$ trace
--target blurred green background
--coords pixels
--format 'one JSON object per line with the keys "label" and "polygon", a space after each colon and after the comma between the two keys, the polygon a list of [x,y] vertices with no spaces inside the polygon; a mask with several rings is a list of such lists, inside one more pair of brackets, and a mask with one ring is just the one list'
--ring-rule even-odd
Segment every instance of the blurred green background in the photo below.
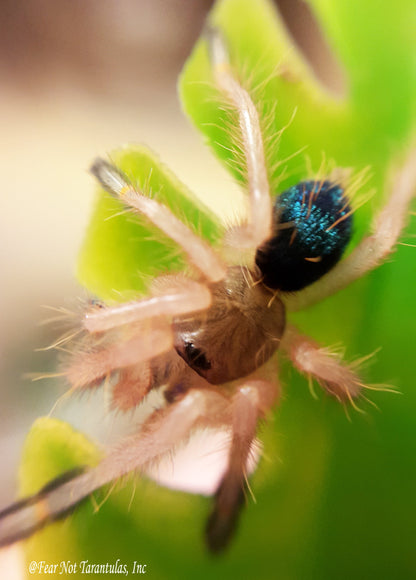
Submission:
{"label": "blurred green background", "polygon": [[[365,414],[350,411],[351,422],[337,403],[321,394],[316,402],[310,395],[305,381],[283,363],[282,378],[285,389],[279,409],[264,430],[265,457],[252,480],[257,503],[249,502],[236,538],[228,553],[216,561],[207,555],[202,540],[202,530],[209,507],[208,499],[162,489],[147,481],[139,481],[131,507],[131,487],[114,493],[95,515],[91,503],[82,507],[71,519],[45,531],[27,543],[26,559],[52,561],[88,559],[91,563],[114,562],[119,558],[131,568],[134,561],[147,564],[147,573],[156,578],[285,578],[413,578],[416,574],[415,552],[416,521],[416,396],[412,361],[415,342],[414,247],[400,246],[387,264],[336,296],[293,318],[305,331],[325,345],[344,344],[348,361],[381,348],[363,374],[368,383],[389,383],[399,388],[401,395],[372,392],[368,396],[381,410],[361,401]],[[297,106],[297,114],[280,141],[278,159],[283,159],[307,145],[306,151],[287,163],[288,183],[306,176],[306,154],[316,171],[324,155],[338,164],[360,170],[370,164],[373,176],[367,186],[377,188],[378,194],[357,213],[357,242],[386,193],[386,182],[391,166],[411,145],[414,136],[416,81],[415,3],[404,0],[391,4],[374,0],[363,3],[345,0],[308,2],[344,72],[342,82],[331,88],[320,83],[309,59],[313,51],[293,47],[286,29],[265,1],[227,0],[219,3],[213,18],[226,32],[234,60],[254,86],[266,79],[260,103],[267,111],[277,97],[276,123],[271,132],[286,124]],[[40,423],[26,444],[22,478],[27,492],[74,463],[93,460],[94,451],[69,434],[66,426]],[[211,121],[218,123],[218,112],[209,83],[211,79],[203,46],[199,45],[186,66],[179,86],[185,108],[223,159],[223,149],[215,145],[228,137],[212,129]],[[285,74],[275,77],[277,62]],[[217,210],[220,203],[203,199]],[[185,160],[190,151],[182,149]]]}

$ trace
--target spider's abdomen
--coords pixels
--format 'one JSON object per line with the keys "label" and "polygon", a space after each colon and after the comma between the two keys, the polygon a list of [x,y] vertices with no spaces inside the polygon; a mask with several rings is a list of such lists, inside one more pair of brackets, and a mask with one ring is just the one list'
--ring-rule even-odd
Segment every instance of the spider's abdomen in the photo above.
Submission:
{"label": "spider's abdomen", "polygon": [[275,235],[264,244],[256,253],[256,263],[262,272],[264,285],[283,291],[297,291],[316,281],[330,270],[340,259],[350,239],[352,231],[352,218],[350,205],[342,187],[329,181],[311,181],[302,182],[290,188],[277,197],[274,210]]}

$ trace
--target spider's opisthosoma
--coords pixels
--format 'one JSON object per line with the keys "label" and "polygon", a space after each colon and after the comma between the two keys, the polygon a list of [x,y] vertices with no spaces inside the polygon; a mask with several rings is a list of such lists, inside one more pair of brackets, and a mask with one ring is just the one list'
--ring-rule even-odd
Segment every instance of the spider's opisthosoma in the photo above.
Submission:
{"label": "spider's opisthosoma", "polygon": [[[205,427],[226,428],[230,433],[228,465],[215,494],[214,505],[206,527],[206,538],[209,549],[214,552],[224,549],[232,536],[242,506],[247,485],[247,465],[259,423],[278,400],[279,388],[274,365],[278,349],[287,354],[297,370],[314,379],[330,394],[345,402],[352,401],[364,386],[352,367],[286,323],[285,309],[305,307],[338,291],[380,264],[393,249],[404,225],[416,183],[416,156],[413,152],[396,173],[387,203],[375,219],[371,233],[344,259],[340,260],[350,238],[352,227],[352,213],[347,188],[340,182],[323,179],[302,181],[271,201],[259,115],[248,93],[234,76],[224,41],[216,29],[208,29],[207,43],[216,83],[237,115],[245,159],[249,199],[249,213],[247,221],[226,231],[222,255],[199,237],[164,206],[136,189],[122,172],[106,161],[96,160],[91,171],[104,188],[133,211],[143,215],[180,246],[187,257],[194,276],[167,275],[154,279],[152,297],[115,306],[93,303],[82,318],[87,345],[71,357],[64,371],[71,387],[88,388],[114,376],[113,403],[124,411],[140,404],[152,389],[164,388],[165,405],[151,414],[137,432],[109,451],[97,467],[60,477],[31,497],[18,502],[0,514],[0,546],[28,536],[47,523],[63,516],[96,489],[133,471],[140,471],[172,451],[196,429]],[[229,263],[224,256],[235,256],[237,250],[242,252],[240,262]]]}

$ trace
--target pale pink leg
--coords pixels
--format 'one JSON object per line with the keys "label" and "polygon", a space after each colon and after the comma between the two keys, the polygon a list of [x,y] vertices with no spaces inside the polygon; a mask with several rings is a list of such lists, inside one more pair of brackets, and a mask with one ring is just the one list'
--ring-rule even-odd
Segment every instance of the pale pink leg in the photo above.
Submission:
{"label": "pale pink leg", "polygon": [[87,312],[83,319],[83,325],[90,333],[106,331],[115,327],[156,317],[165,316],[177,316],[207,309],[211,303],[211,292],[207,287],[183,276],[167,276],[154,282],[154,286],[158,287],[158,295],[140,300],[134,301],[111,307],[94,308]]}
{"label": "pale pink leg", "polygon": [[[111,390],[111,401],[113,409],[118,409],[124,412],[139,405],[151,390],[165,385],[164,395],[167,402],[172,403],[189,390],[195,386],[199,388],[203,379],[194,373],[181,357],[177,353],[174,348],[162,354],[146,361],[118,370],[117,379]],[[208,386],[205,382],[204,387]]]}
{"label": "pale pink leg", "polygon": [[207,27],[206,33],[209,54],[217,84],[224,93],[233,108],[237,111],[242,145],[245,157],[249,198],[249,219],[248,223],[230,231],[227,240],[228,244],[238,248],[256,249],[272,235],[272,211],[263,140],[258,112],[248,92],[242,87],[233,74],[226,46],[219,29]]}
{"label": "pale pink leg", "polygon": [[125,368],[119,371],[117,383],[113,387],[111,396],[113,408],[118,409],[124,412],[135,407],[141,403],[152,388],[154,387],[150,362],[144,362],[144,363]]}
{"label": "pale pink leg", "polygon": [[352,365],[345,364],[339,356],[328,349],[321,347],[311,339],[301,334],[292,326],[289,326],[286,331],[280,346],[281,349],[287,352],[293,365],[303,374],[307,375],[308,378],[314,379],[330,394],[334,396],[343,402],[352,400],[357,397],[364,386],[357,375],[352,369]]}
{"label": "pale pink leg", "polygon": [[139,364],[169,350],[173,345],[173,336],[170,322],[162,318],[181,315],[207,309],[211,303],[211,292],[207,287],[194,281],[178,275],[156,279],[153,284],[156,296],[111,307],[103,305],[92,307],[83,317],[83,326],[91,333],[102,333],[84,337],[84,342],[80,344],[79,351],[74,353],[64,367],[64,374],[73,388],[81,388],[95,385],[116,370]]}
{"label": "pale pink leg", "polygon": [[212,552],[218,552],[225,549],[235,530],[241,509],[244,502],[247,485],[246,468],[256,433],[259,419],[268,411],[275,401],[276,395],[276,387],[269,382],[253,379],[239,386],[232,400],[232,437],[227,470],[216,493],[214,507],[207,524],[206,535],[208,546]]}
{"label": "pale pink leg", "polygon": [[154,320],[134,325],[128,328],[128,332],[113,332],[103,339],[103,345],[97,344],[90,345],[88,339],[85,345],[81,345],[79,352],[74,352],[63,368],[64,375],[73,388],[84,388],[94,386],[116,370],[139,364],[167,351],[173,347],[173,335],[170,322],[159,319]]}
{"label": "pale pink leg", "polygon": [[180,246],[187,255],[189,260],[209,282],[218,282],[226,276],[226,267],[211,247],[203,240],[196,235],[165,206],[135,189],[122,172],[110,163],[101,159],[97,159],[90,170],[101,184],[109,193],[123,201],[129,207],[148,218],[153,224],[161,230]]}
{"label": "pale pink leg", "polygon": [[298,293],[287,297],[284,302],[290,310],[299,310],[323,299],[346,287],[351,283],[373,269],[380,265],[393,250],[404,227],[409,213],[409,206],[412,200],[416,195],[416,150],[412,150],[401,168],[394,173],[390,188],[391,192],[388,201],[374,221],[373,226],[373,234],[365,238],[361,242],[349,256],[340,262],[327,274],[319,281]]}
{"label": "pale pink leg", "polygon": [[51,483],[37,494],[13,505],[0,514],[0,547],[12,543],[30,535],[49,522],[63,516],[95,490],[124,476],[129,473],[139,469],[171,452],[177,444],[188,437],[192,429],[205,414],[215,413],[215,409],[224,407],[228,402],[223,396],[211,391],[192,390],[175,403],[164,409],[155,411],[137,434],[123,441],[122,444],[112,449],[99,465],[69,480],[59,479]]}

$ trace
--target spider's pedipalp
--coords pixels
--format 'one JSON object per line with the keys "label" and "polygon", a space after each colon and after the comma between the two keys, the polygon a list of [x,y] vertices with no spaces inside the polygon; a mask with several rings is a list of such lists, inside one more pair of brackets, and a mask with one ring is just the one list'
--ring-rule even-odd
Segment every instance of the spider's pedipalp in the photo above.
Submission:
{"label": "spider's pedipalp", "polygon": [[147,465],[174,450],[176,445],[187,438],[200,418],[227,404],[227,400],[216,392],[199,390],[191,390],[175,403],[163,409],[155,411],[144,424],[138,433],[127,438],[119,445],[110,450],[101,462],[95,467],[69,477],[61,477],[42,489],[35,495],[20,501],[0,513],[0,547],[27,537],[48,523],[63,517],[95,490],[134,471],[143,469]]}
{"label": "spider's pedipalp", "polygon": [[359,396],[363,385],[359,378],[353,370],[351,365],[345,364],[338,355],[329,351],[329,349],[320,347],[315,341],[299,333],[296,328],[292,326],[288,326],[281,344],[282,350],[286,352],[295,368],[300,372],[317,381],[330,395],[334,396],[342,402],[347,402]]}
{"label": "spider's pedipalp", "polygon": [[215,496],[214,506],[207,523],[206,532],[206,539],[209,549],[216,554],[226,548],[234,533],[244,501],[247,487],[247,465],[255,438],[259,420],[270,408],[276,400],[276,388],[272,383],[257,379],[251,379],[240,385],[233,396],[231,403],[232,436],[227,470],[222,479]]}
{"label": "spider's pedipalp", "polygon": [[150,362],[146,362],[128,367],[119,370],[118,375],[118,379],[112,390],[111,397],[112,407],[123,411],[127,411],[135,407],[143,401],[146,396],[154,386],[154,379]]}
{"label": "spider's pedipalp", "polygon": [[248,92],[243,88],[234,75],[229,60],[228,52],[225,41],[217,28],[209,26],[205,32],[207,40],[209,54],[217,84],[238,114],[238,119],[246,165],[247,180],[249,193],[249,218],[248,223],[232,229],[229,233],[226,240],[228,244],[238,248],[246,248],[254,250],[270,237],[272,229],[272,210],[270,198],[270,191],[264,149],[264,145],[259,116],[256,108]]}
{"label": "spider's pedipalp", "polygon": [[119,332],[103,337],[102,342],[95,343],[95,341],[86,340],[80,344],[79,348],[73,352],[71,356],[63,366],[63,373],[73,389],[94,387],[113,372],[117,370],[139,364],[165,352],[172,348],[173,342],[173,336],[170,323],[166,320],[156,319],[142,324],[132,325],[126,333]]}
{"label": "spider's pedipalp", "polygon": [[[173,369],[175,365],[166,353],[172,350],[174,341],[173,336],[172,319],[178,316],[189,315],[206,310],[211,304],[212,296],[208,287],[179,275],[159,277],[153,281],[153,296],[112,307],[108,307],[101,303],[98,308],[94,303],[84,316],[83,324],[88,333],[81,337],[78,345],[63,366],[64,374],[73,389],[83,389],[96,386],[115,372],[119,372],[118,380],[113,389],[113,404],[124,411],[138,404],[151,389],[166,382],[165,372],[157,369]],[[158,376],[162,371],[162,379]]]}
{"label": "spider's pedipalp", "polygon": [[91,167],[91,172],[97,179],[103,188],[115,197],[121,200],[129,207],[147,218],[157,227],[181,247],[187,255],[190,262],[203,276],[208,282],[217,282],[224,278],[226,273],[226,267],[212,248],[203,240],[194,233],[164,205],[138,191],[129,181],[126,175],[113,165],[105,160],[98,158]]}
{"label": "spider's pedipalp", "polygon": [[394,173],[390,187],[390,195],[385,205],[376,217],[372,225],[373,234],[363,239],[350,255],[340,262],[318,282],[306,288],[295,295],[288,296],[285,303],[289,310],[297,310],[305,308],[335,293],[380,265],[393,250],[404,227],[409,213],[409,206],[412,200],[416,195],[416,149],[412,149],[408,155],[403,165]]}

